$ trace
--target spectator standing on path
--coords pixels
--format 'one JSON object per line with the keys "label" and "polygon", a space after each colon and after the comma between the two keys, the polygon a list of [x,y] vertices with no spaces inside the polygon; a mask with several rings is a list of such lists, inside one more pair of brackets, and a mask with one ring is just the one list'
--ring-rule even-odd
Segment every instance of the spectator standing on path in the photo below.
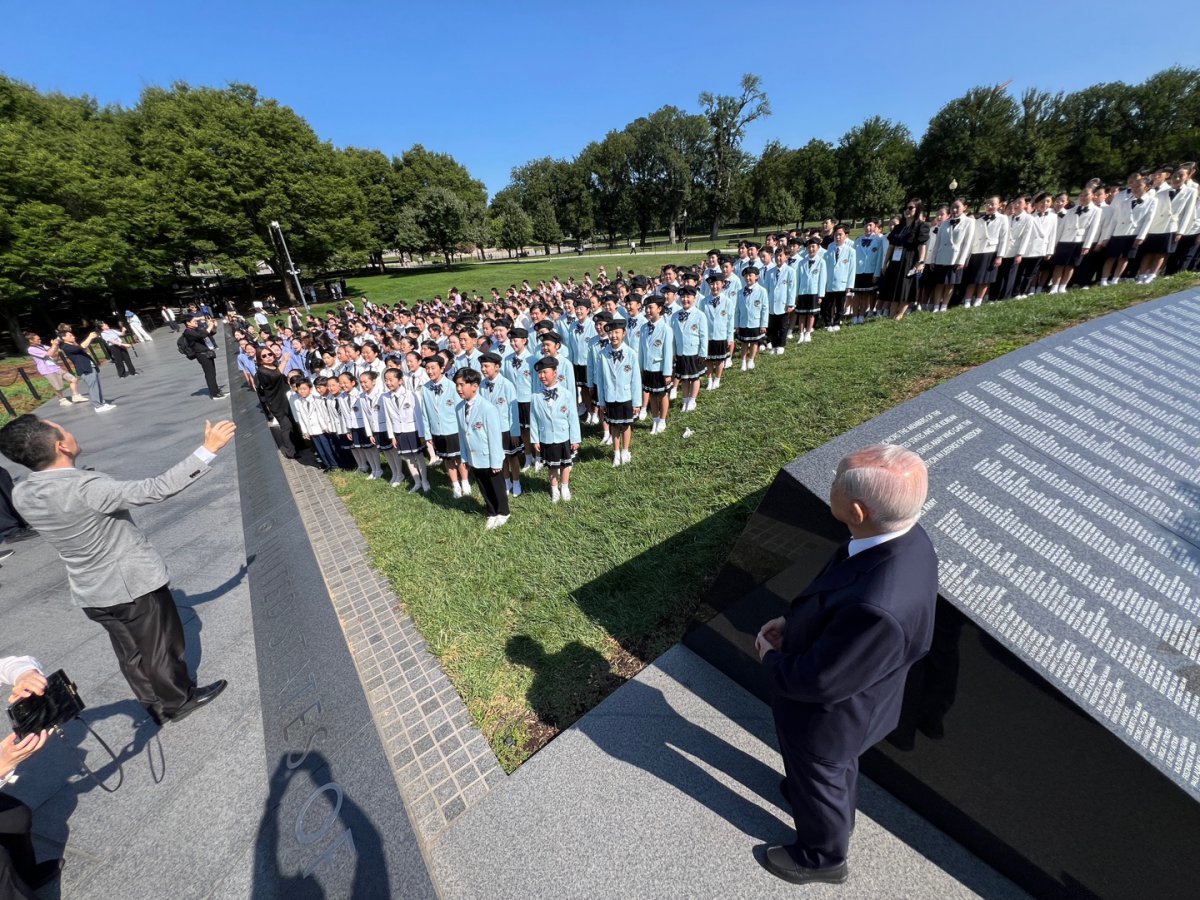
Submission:
{"label": "spectator standing on path", "polygon": [[14,504],[21,515],[58,551],[66,566],[72,601],[108,632],[122,672],[135,695],[157,724],[180,720],[218,696],[227,684],[222,680],[199,688],[187,670],[183,628],[171,592],[166,564],[128,514],[131,508],[159,502],[178,493],[208,472],[216,455],[234,436],[233,422],[206,423],[203,444],[172,468],[159,475],[139,481],[120,482],[104,474],[75,467],[81,449],[74,436],[55,423],[26,414],[0,428],[0,453],[32,470],[14,489]]}
{"label": "spectator standing on path", "polygon": [[198,361],[203,371],[210,396],[214,400],[221,400],[226,396],[221,390],[217,382],[215,361],[216,355],[216,344],[213,336],[217,327],[216,322],[201,312],[195,312],[190,318],[181,340],[186,341],[193,358]]}
{"label": "spectator standing on path", "polygon": [[89,399],[98,414],[115,409],[115,405],[104,402],[98,367],[86,350],[97,337],[97,333],[93,330],[80,344],[71,329],[60,330],[61,350],[70,361],[78,376],[84,383]]}
{"label": "spectator standing on path", "polygon": [[124,337],[127,329],[116,330],[106,322],[98,322],[97,326],[108,357],[114,364],[120,378],[137,374],[124,342]]}
{"label": "spectator standing on path", "polygon": [[[47,380],[55,391],[61,394],[60,405],[68,406],[73,402],[87,402],[87,398],[78,393],[78,380],[76,376],[65,370],[56,363],[54,358],[61,353],[59,338],[55,338],[48,347],[43,346],[41,336],[31,332],[25,332],[25,337],[29,346],[27,352],[30,357],[34,359],[37,372]],[[65,387],[65,383],[69,383],[69,389]]]}
{"label": "spectator standing on path", "polygon": [[164,321],[173,333],[178,333],[178,327],[174,310],[168,305],[165,304],[159,308]]}
{"label": "spectator standing on path", "polygon": [[134,311],[127,309],[125,312],[125,317],[131,330],[139,341],[153,341],[152,337],[144,327],[140,319]]}

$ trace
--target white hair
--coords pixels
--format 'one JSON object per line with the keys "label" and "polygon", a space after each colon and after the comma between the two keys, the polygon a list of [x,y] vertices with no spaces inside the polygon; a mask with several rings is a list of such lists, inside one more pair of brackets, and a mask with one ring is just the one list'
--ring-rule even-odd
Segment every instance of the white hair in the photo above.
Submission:
{"label": "white hair", "polygon": [[848,455],[840,461],[833,485],[849,499],[865,506],[870,521],[886,532],[904,530],[917,521],[928,492],[928,475],[926,467],[919,455],[903,446],[879,444],[863,448]]}

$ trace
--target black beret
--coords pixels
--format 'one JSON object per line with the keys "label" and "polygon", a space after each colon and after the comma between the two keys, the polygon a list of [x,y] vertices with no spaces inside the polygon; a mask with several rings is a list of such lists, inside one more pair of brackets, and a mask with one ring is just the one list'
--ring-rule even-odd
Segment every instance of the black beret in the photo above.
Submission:
{"label": "black beret", "polygon": [[758,267],[752,265],[750,266],[746,266],[743,270],[743,275],[752,273],[758,276],[759,272]]}
{"label": "black beret", "polygon": [[510,336],[514,338],[520,338],[527,339],[529,335],[528,330],[524,328],[519,327],[510,329]]}
{"label": "black beret", "polygon": [[710,283],[717,281],[721,281],[723,284],[726,280],[726,276],[722,273],[718,272],[715,272],[708,276],[706,280]]}
{"label": "black beret", "polygon": [[485,362],[493,363],[498,365],[502,362],[501,358],[498,354],[490,352],[480,354],[479,361],[481,364]]}
{"label": "black beret", "polygon": [[679,289],[679,296],[696,296],[698,292],[696,288],[691,286],[685,286]]}
{"label": "black beret", "polygon": [[559,364],[557,358],[550,356],[544,356],[534,365],[535,371],[541,371],[547,369],[557,369]]}
{"label": "black beret", "polygon": [[678,288],[672,284],[669,283],[662,285],[659,289],[660,294],[673,293],[678,293]]}
{"label": "black beret", "polygon": [[614,317],[608,325],[607,327],[609,331],[616,329],[627,330],[627,321],[621,317]]}
{"label": "black beret", "polygon": [[663,304],[663,299],[660,295],[656,294],[650,296],[645,299],[645,303],[648,305],[652,304],[661,307]]}
{"label": "black beret", "polygon": [[561,345],[562,341],[560,335],[556,333],[553,329],[549,329],[539,336],[541,341],[549,341]]}

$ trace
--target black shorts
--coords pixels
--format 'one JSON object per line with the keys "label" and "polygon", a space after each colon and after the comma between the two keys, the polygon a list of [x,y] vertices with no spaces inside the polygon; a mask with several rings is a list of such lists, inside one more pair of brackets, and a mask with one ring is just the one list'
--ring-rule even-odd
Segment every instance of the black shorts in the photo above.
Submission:
{"label": "black shorts", "polygon": [[674,356],[674,374],[679,380],[687,382],[697,380],[705,370],[705,359],[697,354],[690,356]]}
{"label": "black shorts", "polygon": [[530,425],[530,415],[531,403],[518,401],[519,421],[519,426],[523,429],[528,429]]}
{"label": "black shorts", "polygon": [[1077,267],[1082,259],[1082,242],[1060,242],[1056,246],[1051,262],[1053,266]]}
{"label": "black shorts", "polygon": [[737,329],[736,338],[737,342],[745,344],[754,344],[761,343],[765,338],[758,328],[739,328]]}
{"label": "black shorts", "polygon": [[544,465],[551,469],[561,469],[571,467],[575,460],[575,454],[572,450],[569,442],[558,442],[556,443],[542,443],[540,457]]}
{"label": "black shorts", "polygon": [[514,436],[509,432],[505,432],[502,436],[502,445],[505,456],[511,456],[519,454],[524,451],[524,444],[522,439],[519,435]]}
{"label": "black shorts", "polygon": [[620,425],[631,424],[634,420],[634,407],[632,401],[613,401],[611,400],[606,403],[605,410],[605,421],[612,425]]}
{"label": "black shorts", "polygon": [[586,365],[573,364],[576,385],[588,385],[588,371]]}
{"label": "black shorts", "polygon": [[1168,254],[1173,252],[1175,248],[1175,237],[1174,233],[1152,233],[1148,234],[1141,248],[1143,253],[1153,255],[1164,254]]}
{"label": "black shorts", "polygon": [[456,460],[462,457],[458,432],[453,434],[441,435],[436,434],[432,436],[432,441],[435,453],[440,457]]}
{"label": "black shorts", "polygon": [[707,359],[713,361],[727,359],[729,355],[728,341],[718,340],[711,340],[708,342],[707,355]]}
{"label": "black shorts", "polygon": [[654,372],[643,370],[641,374],[643,391],[653,394],[661,394],[668,392],[668,387],[665,380],[665,376],[659,371]]}
{"label": "black shorts", "polygon": [[1135,247],[1136,236],[1132,235],[1126,235],[1122,236],[1115,236],[1110,239],[1106,248],[1106,257],[1111,259],[1114,258],[1121,258],[1130,259],[1136,256],[1137,249]]}

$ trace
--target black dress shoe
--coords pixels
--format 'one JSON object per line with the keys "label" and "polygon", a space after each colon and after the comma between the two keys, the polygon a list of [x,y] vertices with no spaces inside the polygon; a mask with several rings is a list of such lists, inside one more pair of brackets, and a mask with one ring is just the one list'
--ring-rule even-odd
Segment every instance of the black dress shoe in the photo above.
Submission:
{"label": "black dress shoe", "polygon": [[170,722],[175,723],[185,718],[193,712],[215,699],[227,686],[226,680],[222,679],[206,686],[195,688],[187,701],[173,714],[168,717]]}
{"label": "black dress shoe", "polygon": [[35,890],[48,884],[59,876],[65,864],[65,859],[59,858],[57,859],[49,860],[36,864],[30,878],[27,882],[30,887]]}
{"label": "black dress shoe", "polygon": [[846,881],[848,874],[848,867],[845,861],[835,866],[824,868],[812,868],[801,866],[795,862],[784,846],[773,846],[767,850],[765,858],[765,868],[774,875],[793,884],[824,883],[842,884]]}

